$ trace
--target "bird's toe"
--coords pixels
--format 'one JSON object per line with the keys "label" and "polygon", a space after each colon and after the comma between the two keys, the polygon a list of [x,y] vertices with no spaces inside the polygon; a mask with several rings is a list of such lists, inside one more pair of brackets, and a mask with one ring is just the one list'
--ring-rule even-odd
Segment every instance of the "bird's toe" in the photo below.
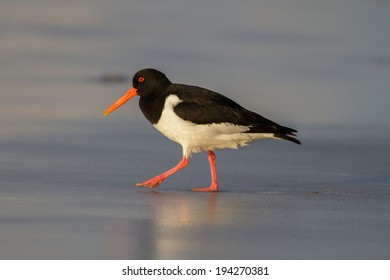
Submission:
{"label": "bird's toe", "polygon": [[194,192],[214,192],[218,191],[218,186],[215,186],[213,185],[208,187],[204,187],[192,188],[193,193]]}
{"label": "bird's toe", "polygon": [[137,182],[136,186],[143,187],[147,187],[152,188],[156,187],[160,184],[161,184],[163,180],[159,178],[152,178],[154,179],[150,179],[144,182],[138,183]]}

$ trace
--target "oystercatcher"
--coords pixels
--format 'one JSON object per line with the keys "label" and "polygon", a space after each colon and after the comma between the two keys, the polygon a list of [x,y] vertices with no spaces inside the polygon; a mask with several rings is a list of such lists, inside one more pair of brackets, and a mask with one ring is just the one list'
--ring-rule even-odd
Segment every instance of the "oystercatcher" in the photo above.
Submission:
{"label": "oystercatcher", "polygon": [[226,148],[235,149],[239,146],[245,146],[249,142],[256,139],[268,138],[288,140],[297,144],[302,144],[295,137],[296,130],[278,124],[244,108],[232,100],[220,94],[207,89],[195,86],[173,83],[160,71],[153,69],[142,69],[135,74],[132,81],[132,86],[127,92],[104,111],[103,116],[107,115],[136,95],[140,95],[139,104],[140,108],[145,117],[150,121],[157,130],[173,141],[178,143],[182,146],[183,156],[177,165],[163,173],[143,182],[136,184],[137,186],[155,188],[168,177],[187,166],[189,157],[193,153],[204,151],[208,153],[208,158],[211,174],[211,186],[204,188],[193,188],[192,191],[202,191],[206,192],[219,190],[216,172],[216,158],[213,150]]}

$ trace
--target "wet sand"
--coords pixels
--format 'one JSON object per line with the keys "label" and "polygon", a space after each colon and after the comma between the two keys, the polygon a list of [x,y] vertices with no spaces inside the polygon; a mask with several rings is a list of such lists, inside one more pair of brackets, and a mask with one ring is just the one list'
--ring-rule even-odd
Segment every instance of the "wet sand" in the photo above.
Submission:
{"label": "wet sand", "polygon": [[194,155],[188,167],[153,190],[138,188],[134,184],[152,176],[176,163],[181,155],[180,147],[166,140],[142,120],[128,121],[102,118],[96,121],[67,124],[67,131],[25,138],[15,138],[1,141],[0,236],[0,258],[5,259],[385,259],[390,257],[388,234],[390,230],[390,176],[388,169],[390,158],[383,155],[389,151],[389,135],[371,139],[372,132],[352,130],[342,139],[338,138],[340,129],[324,129],[324,135],[316,135],[313,128],[301,128],[302,146],[280,141],[260,141],[239,150],[217,151],[217,165],[221,186],[221,193],[191,193],[190,188],[196,186],[205,186],[210,182],[206,156],[202,154]]}

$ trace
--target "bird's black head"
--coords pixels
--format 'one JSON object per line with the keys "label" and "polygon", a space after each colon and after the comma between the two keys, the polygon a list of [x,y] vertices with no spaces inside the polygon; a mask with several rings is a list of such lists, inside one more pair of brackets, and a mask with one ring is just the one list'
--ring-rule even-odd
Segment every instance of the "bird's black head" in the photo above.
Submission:
{"label": "bird's black head", "polygon": [[139,71],[135,74],[133,78],[132,87],[128,91],[105,110],[103,113],[104,117],[121,106],[136,95],[140,96],[140,105],[148,100],[155,99],[157,100],[153,94],[159,94],[165,91],[165,90],[171,83],[167,77],[161,72],[157,70],[153,69],[144,69]]}
{"label": "bird's black head", "polygon": [[137,95],[141,96],[145,96],[154,93],[159,93],[165,90],[171,83],[167,77],[161,72],[154,69],[148,68],[138,71],[134,76],[132,82],[133,87],[137,90]]}

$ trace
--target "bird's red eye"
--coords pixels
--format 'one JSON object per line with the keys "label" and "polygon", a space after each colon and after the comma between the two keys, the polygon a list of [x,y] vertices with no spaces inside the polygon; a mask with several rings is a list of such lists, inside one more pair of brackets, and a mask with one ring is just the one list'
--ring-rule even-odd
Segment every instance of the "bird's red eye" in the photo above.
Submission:
{"label": "bird's red eye", "polygon": [[144,77],[139,77],[138,80],[138,82],[142,83],[142,81],[143,83],[145,79],[144,78]]}

